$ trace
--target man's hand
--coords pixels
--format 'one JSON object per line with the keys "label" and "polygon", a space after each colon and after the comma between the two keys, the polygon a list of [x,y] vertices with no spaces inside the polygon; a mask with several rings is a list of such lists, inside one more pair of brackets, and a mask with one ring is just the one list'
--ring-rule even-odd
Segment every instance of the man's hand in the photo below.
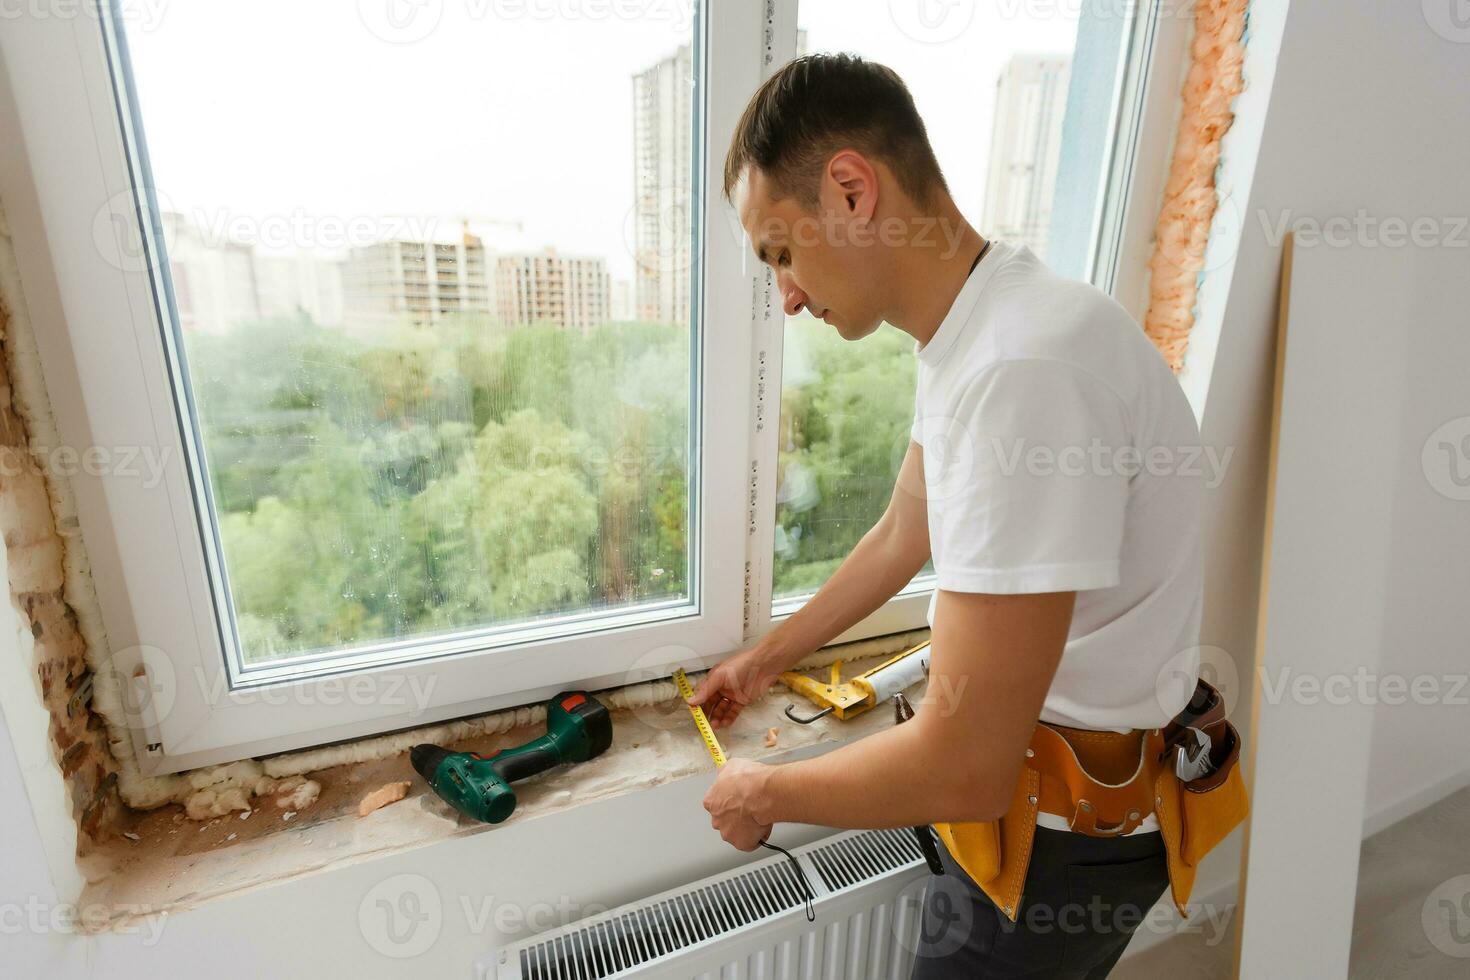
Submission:
{"label": "man's hand", "polygon": [[764,807],[765,781],[771,770],[769,766],[742,759],[730,759],[721,767],[716,780],[704,799],[704,807],[711,815],[712,826],[719,832],[724,840],[741,851],[753,851],[771,833],[772,825],[762,823],[755,814]]}
{"label": "man's hand", "polygon": [[1027,748],[1064,649],[1074,608],[1075,593],[1013,594],[959,593],[940,589],[936,603],[929,680],[913,720],[868,735],[818,757],[777,765],[728,764],[705,802],[726,838],[740,847],[754,836],[751,827],[793,822],[848,829],[896,827],[939,822],[991,821],[1004,814],[1014,795]]}
{"label": "man's hand", "polygon": [[816,593],[796,612],[752,649],[733,656],[709,671],[689,703],[703,707],[714,729],[729,727],[748,704],[765,694],[780,674],[873,612],[905,587],[930,559],[922,449],[910,441],[887,511]]}
{"label": "man's hand", "polygon": [[759,646],[727,658],[707,673],[689,703],[703,707],[712,727],[717,729],[727,727],[734,722],[744,708],[761,696],[770,688],[783,668],[773,666],[764,650]]}

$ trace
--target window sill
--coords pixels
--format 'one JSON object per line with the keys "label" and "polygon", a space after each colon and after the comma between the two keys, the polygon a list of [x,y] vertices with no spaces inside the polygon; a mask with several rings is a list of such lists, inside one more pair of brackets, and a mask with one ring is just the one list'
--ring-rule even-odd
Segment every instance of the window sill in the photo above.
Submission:
{"label": "window sill", "polygon": [[[280,809],[269,801],[243,818],[238,812],[202,823],[186,820],[177,804],[135,816],[124,837],[90,855],[84,868],[89,882],[80,900],[83,907],[109,909],[88,931],[122,930],[155,913],[177,913],[225,896],[460,837],[490,833],[577,808],[591,806],[710,771],[713,765],[684,704],[677,700],[642,708],[613,710],[614,737],[611,749],[590,762],[564,767],[517,785],[518,806],[511,818],[500,825],[479,824],[460,815],[433,794],[411,768],[407,753],[376,761],[349,764],[308,774],[322,786],[317,802],[299,812]],[[880,706],[844,723],[829,716],[804,727],[784,718],[785,705],[799,699],[779,684],[718,737],[729,756],[775,762],[823,752],[891,725],[891,712]],[[486,754],[535,738],[545,727],[527,726],[453,746]],[[411,784],[406,798],[359,818],[359,800],[384,784],[406,780]],[[881,663],[892,654],[852,661],[847,675]],[[768,729],[777,729],[777,745],[765,745]],[[703,812],[680,817],[704,822]]]}

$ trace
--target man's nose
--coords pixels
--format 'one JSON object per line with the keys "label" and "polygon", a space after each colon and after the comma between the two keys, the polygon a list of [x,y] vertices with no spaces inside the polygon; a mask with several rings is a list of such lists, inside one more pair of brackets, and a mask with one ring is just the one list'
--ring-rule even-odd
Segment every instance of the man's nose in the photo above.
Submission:
{"label": "man's nose", "polygon": [[793,283],[789,281],[781,284],[783,298],[783,305],[786,317],[794,316],[807,306],[809,297],[798,287]]}

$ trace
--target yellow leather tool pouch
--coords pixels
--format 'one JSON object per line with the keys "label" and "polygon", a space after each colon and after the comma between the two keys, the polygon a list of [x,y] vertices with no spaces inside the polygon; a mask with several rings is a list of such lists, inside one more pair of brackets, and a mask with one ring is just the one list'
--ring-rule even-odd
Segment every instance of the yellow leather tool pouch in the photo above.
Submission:
{"label": "yellow leather tool pouch", "polygon": [[980,822],[934,823],[933,829],[956,862],[1008,917],[1014,920],[1029,861],[1040,792],[1040,774],[1034,769],[1023,767],[1008,813],[998,820]]}
{"label": "yellow leather tool pouch", "polygon": [[1000,820],[982,822],[934,824],[934,829],[956,860],[975,882],[989,881],[999,873],[1001,860]]}
{"label": "yellow leather tool pouch", "polygon": [[1210,775],[1180,784],[1183,836],[1180,856],[1186,864],[1195,865],[1248,816],[1249,806],[1241,768],[1238,764],[1241,747],[1240,737],[1234,726],[1227,723],[1230,744],[1226,754],[1226,761]]}
{"label": "yellow leather tool pouch", "polygon": [[956,862],[1012,921],[1017,920],[1039,809],[1066,817],[1074,831],[1096,836],[1117,836],[1131,832],[1151,813],[1156,813],[1166,848],[1172,895],[1180,914],[1185,917],[1198,861],[1247,816],[1248,804],[1239,765],[1240,739],[1235,727],[1224,721],[1219,694],[1202,681],[1197,704],[1211,704],[1209,715],[1194,714],[1182,723],[1208,729],[1212,740],[1210,773],[1185,783],[1174,771],[1177,726],[1124,733],[1093,731],[1038,723],[1007,813],[996,821],[934,824],[934,829]]}

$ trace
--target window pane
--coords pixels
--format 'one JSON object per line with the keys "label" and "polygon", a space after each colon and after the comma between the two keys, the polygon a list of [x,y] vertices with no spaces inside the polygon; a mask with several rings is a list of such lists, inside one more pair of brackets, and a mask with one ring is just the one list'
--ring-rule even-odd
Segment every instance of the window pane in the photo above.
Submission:
{"label": "window pane", "polygon": [[[861,9],[840,0],[801,0],[798,14],[803,47],[812,51],[852,52],[895,69],[911,91],[956,204],[982,235],[1028,246],[1043,260],[1092,235],[1091,194],[1081,194],[1077,207],[1052,215],[1065,139],[1079,138],[1064,127],[1080,7],[1065,5],[937,4],[926,18],[923,4],[887,4]],[[858,343],[844,342],[834,328],[803,311],[785,324],[774,594],[786,598],[812,592],[822,584],[884,512],[907,447],[914,406],[914,339],[888,324]],[[1080,83],[1109,94],[1097,101],[1109,105],[1117,60],[1097,57]],[[1067,178],[1099,182],[1102,154],[1088,156],[1091,172]],[[1080,275],[1066,262],[1065,274]]]}
{"label": "window pane", "polygon": [[176,348],[207,476],[201,506],[217,545],[245,665],[545,619],[655,607],[672,616],[691,599],[691,297],[692,23],[671,4],[644,16],[569,17],[536,5],[320,4],[175,0],[155,23],[123,17],[134,95],[160,218]]}

